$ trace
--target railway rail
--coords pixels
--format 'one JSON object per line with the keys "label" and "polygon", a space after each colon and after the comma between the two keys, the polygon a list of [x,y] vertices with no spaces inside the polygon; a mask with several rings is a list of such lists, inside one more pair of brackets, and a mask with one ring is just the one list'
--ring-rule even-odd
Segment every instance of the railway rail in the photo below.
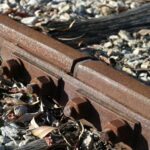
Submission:
{"label": "railway rail", "polygon": [[[112,68],[104,63],[96,60],[89,56],[81,53],[70,47],[34,30],[16,22],[5,16],[1,15],[0,18],[0,45],[2,61],[2,66],[4,71],[4,75],[8,78],[12,78],[25,84],[29,84],[31,89],[36,92],[35,84],[38,88],[38,94],[43,95],[48,95],[54,98],[61,104],[65,106],[64,113],[66,116],[70,116],[84,118],[94,124],[99,130],[103,130],[108,127],[117,137],[117,141],[121,141],[135,150],[148,150],[150,146],[150,88],[144,84],[129,76]],[[128,128],[126,123],[125,123],[120,120],[125,120],[131,128]]]}

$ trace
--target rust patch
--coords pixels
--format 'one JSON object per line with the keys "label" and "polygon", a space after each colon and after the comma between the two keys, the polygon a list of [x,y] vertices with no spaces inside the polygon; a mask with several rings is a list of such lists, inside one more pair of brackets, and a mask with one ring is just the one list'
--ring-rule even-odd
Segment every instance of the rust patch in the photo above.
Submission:
{"label": "rust patch", "polygon": [[77,65],[75,69],[74,76],[75,77],[86,84],[94,88],[117,101],[125,106],[149,119],[150,119],[150,94],[150,89],[149,87],[122,73],[113,69],[101,62],[97,61],[87,61],[82,63],[82,62]]}

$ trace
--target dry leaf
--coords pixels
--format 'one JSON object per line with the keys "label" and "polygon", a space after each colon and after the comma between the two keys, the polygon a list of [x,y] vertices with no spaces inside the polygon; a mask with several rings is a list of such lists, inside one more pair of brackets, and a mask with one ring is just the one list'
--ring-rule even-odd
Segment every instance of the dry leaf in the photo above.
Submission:
{"label": "dry leaf", "polygon": [[26,103],[20,100],[14,98],[8,97],[5,98],[0,102],[5,103],[11,105],[26,105]]}
{"label": "dry leaf", "polygon": [[14,98],[10,97],[7,97],[0,101],[3,103],[10,105],[17,105],[15,106],[20,105],[29,105],[30,106],[38,104],[40,101],[38,97],[33,96],[32,98],[35,100],[31,103],[26,103],[19,99]]}
{"label": "dry leaf", "polygon": [[36,122],[34,116],[30,123],[29,130],[31,130],[39,127],[39,126]]}
{"label": "dry leaf", "polygon": [[42,139],[43,138],[48,134],[57,128],[54,127],[46,126],[42,126],[37,128],[32,130],[32,133],[33,135],[38,137]]}

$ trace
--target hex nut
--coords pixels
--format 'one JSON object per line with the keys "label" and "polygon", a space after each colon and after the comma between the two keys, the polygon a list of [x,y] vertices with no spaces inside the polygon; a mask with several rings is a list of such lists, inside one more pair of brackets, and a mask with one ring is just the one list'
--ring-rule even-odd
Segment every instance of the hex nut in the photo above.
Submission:
{"label": "hex nut", "polygon": [[21,66],[18,60],[16,59],[9,59],[11,60],[3,61],[2,64],[3,74],[9,78],[16,76],[19,74],[20,74]]}
{"label": "hex nut", "polygon": [[105,127],[104,126],[105,130],[106,130],[110,132],[113,132],[116,137],[117,137],[118,141],[121,141],[129,143],[130,142],[134,139],[132,139],[133,137],[133,131],[127,122],[121,119],[117,119],[112,121],[111,121],[107,123]]}
{"label": "hex nut", "polygon": [[75,118],[77,118],[82,115],[83,117],[84,113],[83,110],[85,107],[87,102],[85,98],[77,97],[71,100],[69,100],[64,109],[64,112],[65,116],[70,117],[71,116]]}
{"label": "hex nut", "polygon": [[39,95],[47,95],[52,94],[50,92],[52,91],[50,91],[52,88],[51,79],[50,81],[49,77],[45,76],[41,76],[36,78],[35,78],[31,80],[31,82],[27,87],[29,92],[38,94]]}

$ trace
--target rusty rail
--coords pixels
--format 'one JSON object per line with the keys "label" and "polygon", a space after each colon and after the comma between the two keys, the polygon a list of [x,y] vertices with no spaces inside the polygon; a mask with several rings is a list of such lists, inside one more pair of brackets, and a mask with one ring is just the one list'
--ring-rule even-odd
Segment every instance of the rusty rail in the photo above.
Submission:
{"label": "rusty rail", "polygon": [[[128,121],[133,130],[133,134],[128,141],[126,137],[125,142],[137,150],[147,150],[150,145],[150,88],[142,83],[127,75],[114,69],[99,61],[92,60],[92,58],[86,55],[82,54],[76,50],[57,41],[12,20],[5,16],[0,16],[0,42],[1,54],[3,61],[4,74],[8,77],[12,76],[16,79],[26,84],[31,83],[29,89],[36,92],[37,88],[39,94],[47,94],[53,97],[62,104],[66,105],[64,112],[67,116],[73,115],[76,117],[81,116],[92,122],[99,129],[104,129],[107,121],[108,122],[117,118],[121,118]],[[95,116],[90,118],[89,114]]]}

